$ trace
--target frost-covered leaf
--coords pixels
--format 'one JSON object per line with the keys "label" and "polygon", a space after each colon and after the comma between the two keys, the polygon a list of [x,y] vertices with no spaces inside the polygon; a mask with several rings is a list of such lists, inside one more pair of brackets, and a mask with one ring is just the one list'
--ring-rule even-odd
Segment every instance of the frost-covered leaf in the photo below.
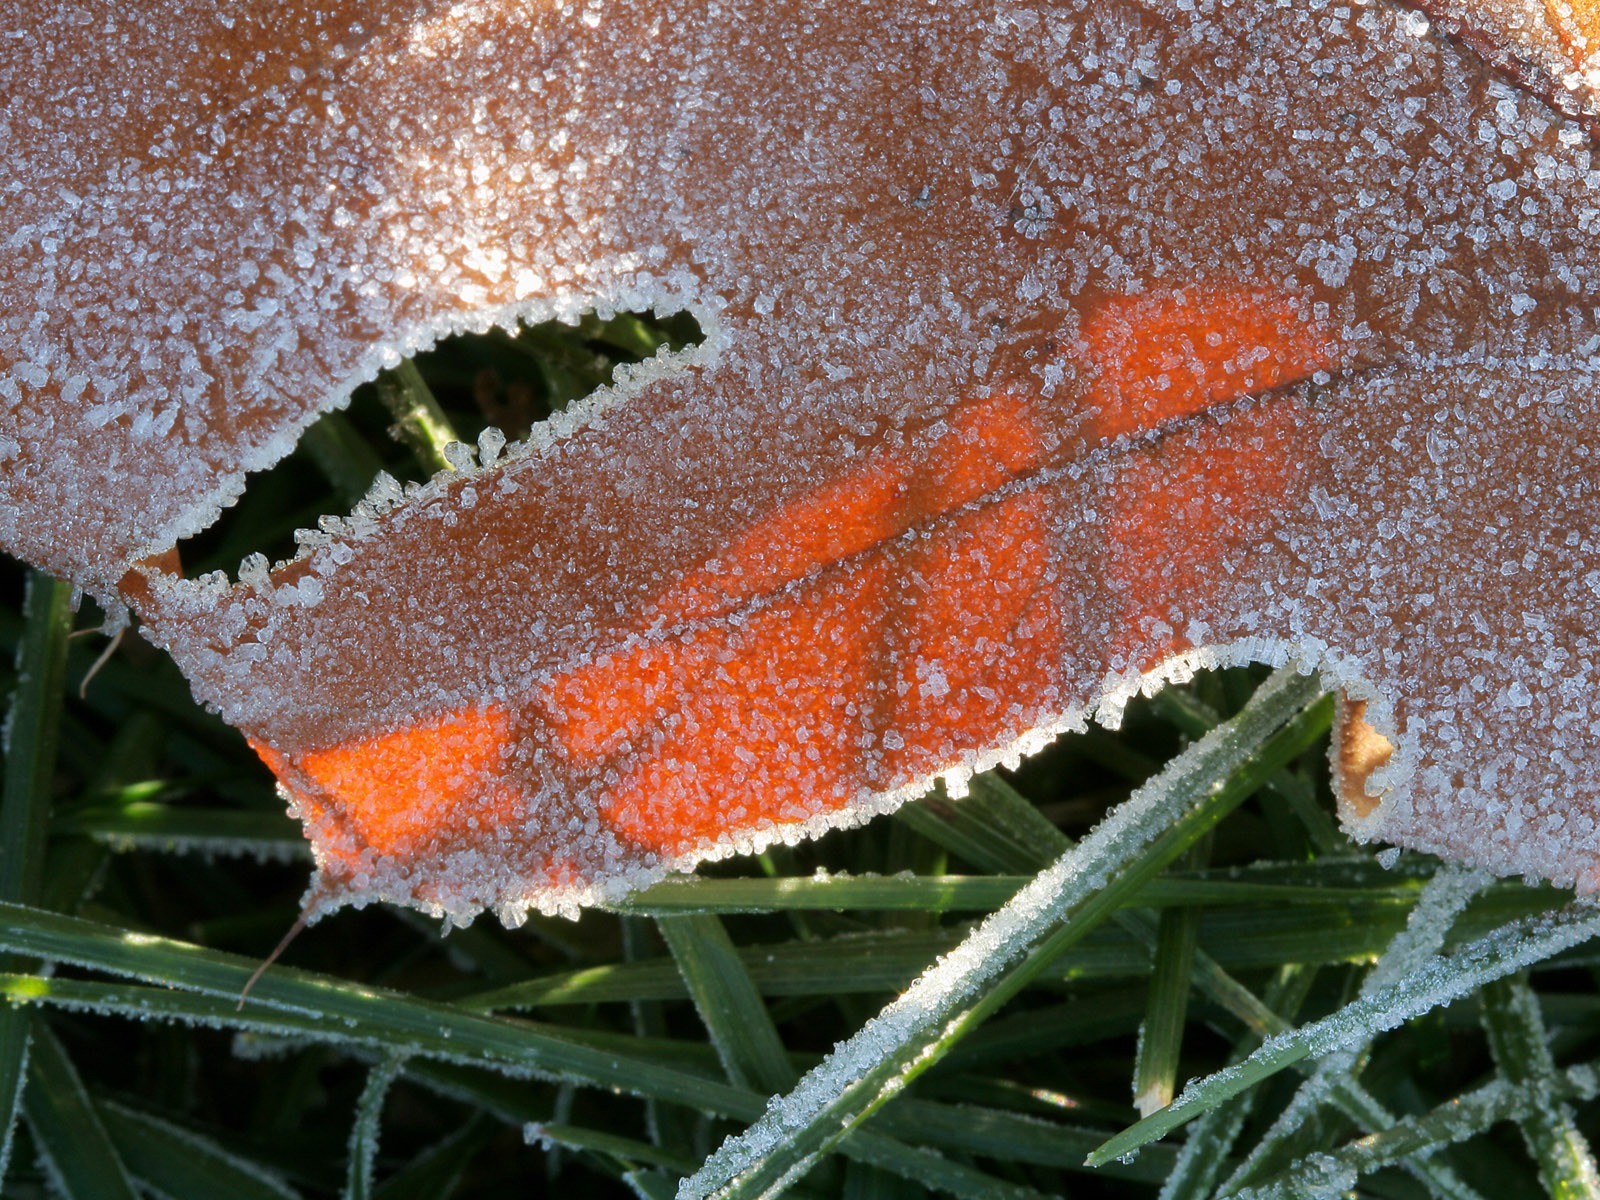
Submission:
{"label": "frost-covered leaf", "polygon": [[[455,915],[573,908],[681,864],[863,818],[1119,705],[1150,678],[1238,660],[1311,660],[1351,696],[1337,759],[1351,829],[1504,871],[1595,884],[1600,575],[1595,529],[1596,209],[1587,127],[1563,117],[1502,60],[1542,29],[1583,75],[1589,32],[1549,13],[1471,27],[1492,62],[1409,7],[1180,0],[927,6],[895,0],[806,12],[773,1],[728,20],[709,6],[467,4],[146,0],[88,20],[51,0],[18,0],[1,20],[0,543],[139,614],[207,701],[250,735],[293,799],[318,853],[317,907],[385,898]],[[358,381],[453,330],[628,307],[692,311],[708,333],[699,350],[654,357],[476,470],[463,443],[421,491],[381,488],[284,566],[250,560],[238,581],[180,578],[171,553]],[[1543,92],[1586,118],[1586,92],[1547,60]]]}

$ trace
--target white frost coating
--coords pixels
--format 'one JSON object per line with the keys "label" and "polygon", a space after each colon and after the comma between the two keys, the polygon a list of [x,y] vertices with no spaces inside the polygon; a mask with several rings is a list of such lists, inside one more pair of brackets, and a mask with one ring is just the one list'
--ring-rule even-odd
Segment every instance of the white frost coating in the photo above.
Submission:
{"label": "white frost coating", "polygon": [[[764,1161],[799,1130],[816,1123],[866,1078],[889,1064],[899,1064],[896,1077],[879,1080],[868,1097],[856,1097],[827,1120],[846,1122],[876,1096],[897,1092],[918,1061],[908,1053],[936,1039],[939,1029],[981,994],[984,984],[1013,963],[1171,824],[1181,812],[1258,749],[1261,741],[1295,711],[1294,702],[1316,694],[1291,667],[1270,678],[1242,716],[1213,730],[1170,762],[1161,774],[1135,791],[1077,845],[1032,880],[953,950],[911,983],[905,993],[834,1050],[787,1095],[775,1098],[759,1121],[727,1141],[678,1189],[679,1200],[707,1200],[733,1179]],[[804,1160],[767,1186],[774,1193],[807,1167]]]}
{"label": "white frost coating", "polygon": [[1431,878],[1421,891],[1402,931],[1396,935],[1384,953],[1362,981],[1360,995],[1369,996],[1398,982],[1413,971],[1419,969],[1439,953],[1455,921],[1468,904],[1491,880],[1487,873],[1445,865]]}
{"label": "white frost coating", "polygon": [[303,861],[309,856],[307,847],[302,840],[267,840],[256,838],[212,837],[192,837],[150,833],[120,832],[97,836],[112,852],[123,853],[141,849],[164,853],[196,855],[208,862],[218,859],[249,859],[258,863],[289,863]]}
{"label": "white frost coating", "polygon": [[390,1052],[371,1068],[356,1107],[356,1116],[348,1142],[348,1156],[347,1195],[370,1195],[373,1187],[373,1178],[380,1138],[382,1111],[389,1090],[404,1065],[405,1056]]}

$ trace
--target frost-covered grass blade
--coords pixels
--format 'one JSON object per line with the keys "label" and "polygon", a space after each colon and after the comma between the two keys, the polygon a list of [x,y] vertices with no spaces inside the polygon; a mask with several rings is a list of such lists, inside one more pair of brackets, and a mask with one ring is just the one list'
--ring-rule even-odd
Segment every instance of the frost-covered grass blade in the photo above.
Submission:
{"label": "frost-covered grass blade", "polygon": [[1600,935],[1600,911],[1581,901],[1552,914],[1517,921],[1428,964],[1411,975],[1349,1005],[1332,1016],[1272,1039],[1243,1063],[1186,1088],[1174,1103],[1106,1142],[1090,1156],[1091,1163],[1106,1162],[1138,1149],[1216,1104],[1239,1093],[1300,1060],[1363,1043],[1413,1017],[1465,996],[1483,985]]}
{"label": "frost-covered grass blade", "polygon": [[1508,1087],[1521,1091],[1527,1098],[1518,1122],[1545,1189],[1551,1196],[1576,1199],[1600,1197],[1600,1178],[1593,1152],[1583,1134],[1578,1129],[1567,1097],[1560,1094],[1564,1082],[1555,1067],[1538,1001],[1523,972],[1491,982],[1482,991],[1483,1020],[1492,1054]]}
{"label": "frost-covered grass blade", "polygon": [[69,1200],[137,1200],[138,1188],[99,1117],[77,1071],[52,1032],[40,1024],[34,1030],[24,1111],[42,1165],[55,1188]]}
{"label": "frost-covered grass blade", "polygon": [[1262,778],[1305,747],[1291,737],[1263,773],[1260,759],[1271,737],[1317,694],[1316,682],[1287,667],[1265,685],[1253,705],[1229,727],[1214,732],[1176,759],[1163,777],[1135,797],[976,931],[969,941],[925,975],[884,1013],[769,1109],[762,1122],[725,1144],[683,1190],[685,1197],[749,1197],[775,1195],[810,1168],[829,1145],[933,1063],[947,1046],[1035,976],[1059,953],[1114,909],[1116,898],[1169,863],[1251,793]]}
{"label": "frost-covered grass blade", "polygon": [[793,1084],[795,1075],[779,1036],[755,986],[722,925],[713,915],[683,915],[658,918],[657,924],[673,955],[732,1084],[769,1093],[784,1091]]}
{"label": "frost-covered grass blade", "polygon": [[[17,651],[15,692],[5,718],[3,788],[0,792],[0,901],[36,903],[45,880],[45,852],[64,686],[70,616],[70,586],[33,572],[26,581],[23,608],[24,627]],[[23,1099],[32,1027],[29,1015],[8,1006],[0,1009],[0,1185],[6,1177],[15,1126]],[[11,965],[0,956],[0,967]]]}

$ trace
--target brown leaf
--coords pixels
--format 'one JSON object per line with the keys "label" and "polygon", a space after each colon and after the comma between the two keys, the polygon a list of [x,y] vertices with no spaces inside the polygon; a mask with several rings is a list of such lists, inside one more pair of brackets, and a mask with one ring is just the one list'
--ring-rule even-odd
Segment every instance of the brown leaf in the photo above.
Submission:
{"label": "brown leaf", "polygon": [[[0,527],[6,546],[110,599],[119,587],[207,701],[253,737],[316,841],[322,904],[381,898],[452,912],[567,907],[707,856],[860,819],[925,789],[932,776],[1004,761],[1157,676],[1230,661],[1300,659],[1346,690],[1392,758],[1347,731],[1346,818],[1354,833],[1591,887],[1596,864],[1597,686],[1595,183],[1587,134],[1409,9],[1357,4],[1302,11],[1261,3],[1021,4],[993,12],[892,2],[815,9],[771,3],[728,23],[707,6],[404,6],[362,25],[364,6],[297,7],[303,40],[266,52],[246,5],[165,4],[82,30],[41,0],[28,0],[1,50],[8,261],[0,262]],[[154,563],[381,363],[461,328],[622,306],[690,307],[710,331],[702,350],[657,361],[470,475],[446,474],[397,507],[371,502],[268,578],[184,580]],[[109,69],[68,75],[65,62],[94,50]]]}

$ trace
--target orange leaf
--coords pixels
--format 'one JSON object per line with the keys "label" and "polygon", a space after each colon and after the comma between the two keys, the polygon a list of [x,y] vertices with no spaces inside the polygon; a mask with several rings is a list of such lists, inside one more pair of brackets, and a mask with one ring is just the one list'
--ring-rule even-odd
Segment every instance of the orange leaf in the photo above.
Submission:
{"label": "orange leaf", "polygon": [[[381,898],[454,913],[566,908],[707,856],[864,818],[955,774],[1005,759],[1155,676],[1222,662],[1299,657],[1349,694],[1336,760],[1350,829],[1506,871],[1593,882],[1600,759],[1600,544],[1595,536],[1596,180],[1589,159],[1591,13],[1556,5],[1544,20],[1500,28],[1485,8],[1332,6],[1311,12],[1264,3],[1024,3],[987,22],[958,5],[757,6],[733,30],[702,6],[589,5],[583,17],[490,1],[441,9],[302,2],[269,19],[241,0],[134,5],[87,27],[44,0],[24,0],[0,49],[0,93],[8,96],[0,297],[0,536],[6,547],[136,611],[209,703],[249,734],[304,818],[318,853],[321,902]],[[169,552],[384,362],[463,327],[627,305],[692,308],[709,333],[701,351],[656,362],[479,471],[446,474],[400,504],[378,496],[264,578],[183,580]]]}

